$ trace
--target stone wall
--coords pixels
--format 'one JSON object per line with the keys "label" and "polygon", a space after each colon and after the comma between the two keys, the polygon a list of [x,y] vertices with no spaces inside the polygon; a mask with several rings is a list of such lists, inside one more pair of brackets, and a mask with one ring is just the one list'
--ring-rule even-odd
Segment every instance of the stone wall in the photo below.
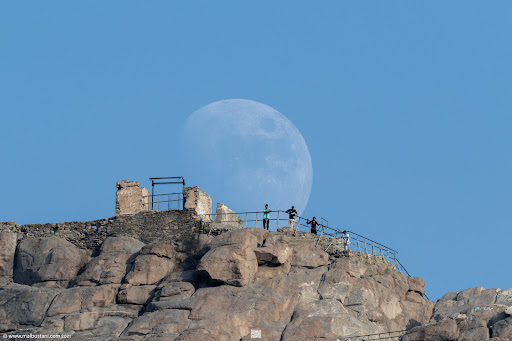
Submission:
{"label": "stone wall", "polygon": [[133,214],[148,210],[149,206],[149,193],[147,189],[143,187],[140,187],[140,182],[134,181],[123,180],[116,183],[116,186],[118,189],[116,193],[116,216],[122,215]]}
{"label": "stone wall", "polygon": [[[194,187],[188,187],[184,188],[184,208],[187,209],[194,210],[197,215],[212,215],[212,201],[210,196],[195,185]],[[208,216],[203,216],[201,220],[208,221],[212,218]]]}
{"label": "stone wall", "polygon": [[215,222],[216,228],[220,228],[221,226],[227,228],[243,228],[243,221],[241,217],[240,217],[234,212],[222,203],[217,203],[217,206],[215,216]]}
{"label": "stone wall", "polygon": [[[58,237],[63,238],[80,248],[92,250],[102,243],[109,236],[129,236],[140,240],[146,244],[158,240],[171,240],[185,238],[184,234],[196,234],[201,227],[200,220],[194,210],[184,210],[182,211],[164,211],[160,212],[152,211],[142,212],[132,215],[124,215],[92,221],[80,221],[56,223],[18,225],[13,222],[0,222],[0,231],[15,232],[18,237],[18,241],[31,237]],[[189,229],[182,229],[185,225]]]}

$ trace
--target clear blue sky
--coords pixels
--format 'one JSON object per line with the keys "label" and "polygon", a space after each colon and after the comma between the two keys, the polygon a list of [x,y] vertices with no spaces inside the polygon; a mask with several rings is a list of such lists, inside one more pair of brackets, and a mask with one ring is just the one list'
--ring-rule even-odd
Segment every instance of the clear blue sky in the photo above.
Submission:
{"label": "clear blue sky", "polygon": [[1,178],[0,221],[14,220],[19,224],[97,219],[114,215],[115,181],[126,179],[146,182],[150,176],[182,175],[187,179],[187,170],[174,151],[179,148],[179,133],[188,115],[206,104],[228,98],[244,98],[267,104],[287,116],[302,133],[310,149],[314,173],[313,188],[305,216],[324,216],[333,225],[353,230],[399,250],[400,258],[411,274],[426,279],[428,296],[437,300],[443,293],[475,286],[511,288],[512,186],[512,43],[512,3],[508,1],[463,1],[332,1],[312,2],[290,1],[212,1],[180,2],[160,1],[58,2],[1,2],[0,7],[0,172]]}

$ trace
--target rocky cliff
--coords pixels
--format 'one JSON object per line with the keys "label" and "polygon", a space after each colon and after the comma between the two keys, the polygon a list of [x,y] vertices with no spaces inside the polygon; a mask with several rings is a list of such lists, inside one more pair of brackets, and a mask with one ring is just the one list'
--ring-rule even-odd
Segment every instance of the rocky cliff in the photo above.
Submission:
{"label": "rocky cliff", "polygon": [[143,339],[158,340],[248,340],[261,336],[261,340],[362,340],[356,336],[383,332],[408,330],[403,340],[487,340],[491,336],[509,337],[512,329],[511,317],[512,293],[508,291],[473,289],[459,293],[448,294],[435,304],[424,298],[424,281],[419,278],[410,278],[398,272],[385,260],[369,263],[354,253],[330,254],[315,246],[316,239],[308,233],[293,234],[287,227],[271,233],[262,229],[230,229],[216,236],[208,235],[201,230],[198,218],[189,212],[150,212],[93,222],[60,224],[58,230],[53,226],[4,224],[0,237],[0,333],[7,335],[46,334],[72,335],[73,340]]}

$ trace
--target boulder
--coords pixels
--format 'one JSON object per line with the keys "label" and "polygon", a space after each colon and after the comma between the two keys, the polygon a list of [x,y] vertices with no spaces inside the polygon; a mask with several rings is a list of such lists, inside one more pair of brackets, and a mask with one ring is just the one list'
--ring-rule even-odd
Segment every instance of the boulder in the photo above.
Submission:
{"label": "boulder", "polygon": [[101,245],[100,250],[100,254],[119,252],[121,252],[129,254],[133,254],[140,251],[145,245],[144,243],[136,239],[131,237],[121,236],[117,236],[113,237],[109,237],[105,239]]}
{"label": "boulder", "polygon": [[124,304],[129,304],[144,305],[152,298],[155,291],[156,287],[155,285],[145,285],[141,286],[123,285],[120,289],[117,295],[117,303]]}
{"label": "boulder", "polygon": [[188,271],[174,272],[172,273],[167,276],[162,282],[162,283],[173,282],[183,282],[196,283],[198,280],[198,276],[196,271],[194,270],[186,270]]}
{"label": "boulder", "polygon": [[331,299],[328,299],[307,303],[300,304],[294,312],[293,316],[283,333],[281,340],[286,341],[305,341],[309,340],[345,338],[354,335],[363,335],[381,331],[376,327],[365,324],[357,319],[357,313],[345,308],[339,301]]}
{"label": "boulder", "polygon": [[4,231],[0,231],[0,284],[7,283],[12,281],[14,260],[17,243],[17,234],[15,233]]}
{"label": "boulder", "polygon": [[267,236],[262,247],[259,247],[254,250],[259,264],[271,263],[274,264],[283,264],[289,261],[292,253],[292,249],[289,245],[289,238],[280,233],[272,232],[267,235]]}
{"label": "boulder", "polygon": [[268,286],[282,291],[288,294],[297,296],[300,303],[307,303],[319,300],[320,296],[318,291],[320,283],[327,273],[327,267],[321,267],[309,269],[310,268],[302,268],[292,267],[290,271],[286,276],[273,278],[266,281],[262,281],[262,283]]}
{"label": "boulder", "polygon": [[[368,305],[372,302],[376,302],[374,293],[371,289],[367,287],[365,282],[362,281],[358,283],[360,285],[354,285],[351,289],[347,294],[343,302],[344,306],[364,305]],[[392,308],[387,302],[381,305],[383,309],[387,315],[393,315],[389,318],[394,318],[397,314],[393,311],[400,308],[396,308],[397,306],[397,299],[395,301]]]}
{"label": "boulder", "polygon": [[290,237],[278,232],[270,232],[266,231],[268,232],[265,236],[264,242],[263,246],[269,246],[277,244],[284,244],[289,245],[291,240]]}
{"label": "boulder", "polygon": [[428,325],[416,327],[407,332],[403,337],[402,335],[402,341],[422,341],[437,340],[441,341],[444,340],[448,341],[453,340],[453,341],[457,340],[459,336],[459,332],[456,321],[452,320],[443,320],[443,321]]}
{"label": "boulder", "polygon": [[[199,273],[207,274],[210,279],[223,282],[227,284],[238,286],[244,286],[252,282],[256,274],[258,265],[255,253],[252,250],[232,245],[233,246],[220,246],[208,251],[199,262],[197,269]],[[248,235],[253,238],[251,240],[255,241],[255,237],[249,234]]]}
{"label": "boulder", "polygon": [[248,232],[255,236],[257,239],[257,245],[258,247],[263,246],[264,240],[265,242],[266,237],[269,233],[269,231],[264,229],[258,228],[245,228],[244,231]]}
{"label": "boulder", "polygon": [[195,292],[195,287],[191,283],[185,282],[168,282],[160,286],[155,298],[158,301],[162,301],[172,299],[190,298]]}
{"label": "boulder", "polygon": [[81,286],[90,286],[122,283],[127,271],[132,267],[135,258],[132,254],[128,254],[123,252],[115,252],[111,253],[105,253],[91,259],[87,264],[85,270],[76,279],[76,283]]}
{"label": "boulder", "polygon": [[210,244],[212,248],[223,246],[235,246],[241,249],[250,249],[252,250],[258,247],[258,238],[252,233],[244,229],[239,229],[241,230],[236,230],[227,232],[215,237]]}
{"label": "boulder", "polygon": [[40,326],[51,303],[60,290],[55,288],[34,287],[22,285],[11,285],[0,287],[0,316],[3,316],[0,320],[0,332],[4,332],[16,329],[20,325],[25,325]]}
{"label": "boulder", "polygon": [[[434,331],[441,322],[446,324],[450,321],[456,321],[459,335],[457,340],[489,340],[489,335],[491,335],[493,340],[505,340],[512,335],[512,329],[510,329],[512,311],[509,306],[502,303],[508,303],[510,290],[490,289],[485,289],[482,287],[469,288],[458,293],[446,293],[435,305],[431,320],[431,324],[424,326],[425,332],[434,335]],[[434,340],[434,338],[426,338],[425,340]]]}
{"label": "boulder", "polygon": [[508,317],[499,321],[492,325],[490,329],[491,331],[491,336],[494,338],[507,338],[512,339],[512,317]]}
{"label": "boulder", "polygon": [[278,277],[282,277],[288,274],[291,268],[291,262],[287,262],[283,264],[278,266],[272,265],[267,265],[263,264],[258,266],[255,278],[260,279],[269,279]]}
{"label": "boulder", "polygon": [[489,340],[489,331],[485,323],[477,318],[471,317],[468,318],[466,314],[462,314],[457,318],[455,319],[459,330],[459,340],[480,340],[484,341]]}
{"label": "boulder", "polygon": [[506,289],[508,290],[503,290],[498,293],[497,296],[495,304],[501,304],[509,306],[512,306],[512,289]]}
{"label": "boulder", "polygon": [[106,307],[114,305],[116,302],[116,296],[119,285],[114,285],[103,285],[91,287],[76,287],[64,290],[56,296],[48,310],[47,315],[50,317],[63,314],[68,314],[92,307]]}
{"label": "boulder", "polygon": [[133,238],[127,237],[109,237],[102,244],[99,255],[92,258],[86,266],[84,272],[77,277],[76,282],[78,285],[87,286],[89,285],[120,284],[128,271],[132,268],[136,255],[145,244]]}
{"label": "boulder", "polygon": [[422,295],[415,291],[411,291],[407,292],[405,299],[408,301],[417,303],[421,303],[423,302],[423,298]]}
{"label": "boulder", "polygon": [[124,331],[121,335],[121,337],[135,338],[142,336],[146,338],[159,337],[164,341],[164,338],[174,340],[181,333],[188,328],[190,322],[189,318],[190,312],[186,310],[168,309],[147,313],[134,320]]}
{"label": "boulder", "polygon": [[259,264],[271,263],[276,264],[283,264],[287,262],[291,256],[292,250],[288,245],[284,244],[278,244],[269,246],[259,247],[254,250]]}
{"label": "boulder", "polygon": [[293,254],[291,262],[292,266],[304,267],[309,268],[313,268],[328,264],[329,260],[329,254],[321,249],[313,246],[303,246],[302,248],[293,248]]}
{"label": "boulder", "polygon": [[71,280],[75,278],[81,267],[86,263],[87,259],[86,253],[64,239],[54,237],[48,238],[28,238],[21,241],[18,246],[15,257],[14,278],[14,282],[29,285],[42,282],[49,282],[53,285],[66,287]]}
{"label": "boulder", "polygon": [[152,255],[139,255],[135,260],[133,268],[126,276],[126,282],[135,285],[150,285],[158,283],[174,269],[176,265],[174,260],[169,259]]}
{"label": "boulder", "polygon": [[210,334],[215,335],[221,340],[237,340],[250,333],[250,329],[274,330],[272,340],[278,339],[286,325],[279,322],[290,320],[294,308],[297,303],[297,298],[290,289],[279,286],[272,288],[258,283],[254,283],[245,287],[222,286],[210,288],[200,288],[189,300],[181,300],[185,303],[180,306],[184,308],[189,305],[191,323],[188,329],[203,329]]}
{"label": "boulder", "polygon": [[409,287],[409,291],[412,291],[417,293],[423,296],[425,292],[424,289],[425,283],[423,279],[418,277],[414,278],[408,278]]}
{"label": "boulder", "polygon": [[508,307],[504,305],[492,304],[487,305],[480,305],[467,310],[465,313],[470,317],[474,317],[482,321],[487,325],[491,325],[497,321],[502,320],[505,316],[505,312]]}
{"label": "boulder", "polygon": [[117,338],[126,328],[133,319],[129,318],[116,316],[104,316],[102,312],[84,312],[66,316],[64,327],[65,331],[73,331],[73,338],[79,340],[97,340]]}
{"label": "boulder", "polygon": [[[117,305],[109,307],[92,307],[79,311],[68,314],[59,318],[55,317],[52,321],[63,324],[61,334],[73,334],[73,339],[84,340],[97,340],[106,339],[110,340],[118,337],[121,333],[127,327],[130,322],[138,317],[138,311],[124,305]],[[51,319],[44,319],[46,321]]]}

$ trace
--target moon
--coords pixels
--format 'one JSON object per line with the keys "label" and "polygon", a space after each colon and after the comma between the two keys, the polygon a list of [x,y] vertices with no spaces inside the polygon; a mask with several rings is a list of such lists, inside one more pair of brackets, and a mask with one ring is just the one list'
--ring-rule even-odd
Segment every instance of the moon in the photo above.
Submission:
{"label": "moon", "polygon": [[267,203],[272,210],[285,210],[294,205],[300,216],[307,205],[311,192],[313,176],[312,162],[308,147],[303,137],[295,125],[282,114],[269,106],[255,101],[243,99],[228,99],[209,104],[192,113],[186,120],[181,141],[184,154],[187,185],[197,185],[210,195],[213,203],[221,202],[236,212],[244,212],[261,211]]}

